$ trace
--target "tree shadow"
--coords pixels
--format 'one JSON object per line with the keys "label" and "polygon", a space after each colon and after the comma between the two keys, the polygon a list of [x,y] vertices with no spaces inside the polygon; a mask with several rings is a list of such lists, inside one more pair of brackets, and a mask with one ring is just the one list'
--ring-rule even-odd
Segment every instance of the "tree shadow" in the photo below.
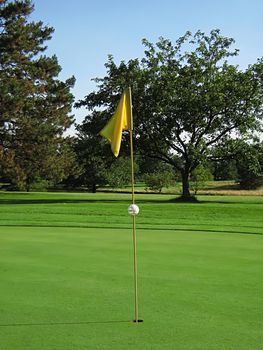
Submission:
{"label": "tree shadow", "polygon": [[93,203],[102,202],[109,203],[118,201],[120,200],[114,199],[101,200],[83,199],[0,199],[0,205],[3,204],[22,204],[20,205],[27,204],[60,204],[89,203]]}
{"label": "tree shadow", "polygon": [[[44,199],[20,198],[22,199],[16,198],[0,198],[0,205],[13,204],[19,204],[23,205],[28,204],[69,204],[92,203],[114,203],[118,202],[130,204],[133,200],[131,199],[116,197],[116,194],[112,193],[112,199],[108,198],[107,199],[103,198],[93,199],[69,199],[65,198],[65,199],[61,198],[51,199],[53,198],[48,199]],[[169,203],[170,199],[161,198],[159,199],[148,199],[142,198],[144,199],[138,199],[138,202],[143,203]]]}
{"label": "tree shadow", "polygon": [[[25,197],[27,193],[16,193],[17,198],[0,198],[0,205],[17,204],[15,205],[40,204],[65,204],[106,203],[114,203],[118,202],[130,204],[132,199],[122,198],[116,195],[116,193],[112,193],[112,198],[98,198],[94,199],[90,198],[73,198],[75,199],[67,198],[43,198],[38,199],[30,198],[31,193],[28,193],[28,198],[19,198],[19,196]],[[230,201],[224,196],[221,198],[211,200],[201,199],[193,196],[187,199],[180,196],[174,196],[174,198],[170,198],[172,194],[158,194],[159,198],[150,198],[152,193],[143,193],[144,198],[137,198],[137,202],[144,204],[150,203],[161,204],[172,204],[176,205],[185,204],[211,204],[215,203],[232,205],[239,204],[246,204],[244,205],[254,204],[263,205],[263,201],[252,201],[246,202],[239,200]],[[10,195],[10,193],[1,193],[1,196]],[[169,196],[169,199],[164,197]]]}
{"label": "tree shadow", "polygon": [[192,203],[197,204],[202,202],[195,196],[192,196],[188,197],[178,196],[180,197],[176,197],[172,199],[170,199],[170,203],[190,203],[190,204]]}

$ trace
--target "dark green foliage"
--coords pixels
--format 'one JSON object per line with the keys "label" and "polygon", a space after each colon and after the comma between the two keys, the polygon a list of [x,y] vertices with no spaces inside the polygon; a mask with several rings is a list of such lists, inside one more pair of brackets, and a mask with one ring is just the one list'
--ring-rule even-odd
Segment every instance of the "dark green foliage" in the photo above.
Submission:
{"label": "dark green foliage", "polygon": [[[58,75],[61,69],[55,56],[49,57],[42,54],[46,50],[45,42],[50,39],[54,29],[50,27],[44,26],[42,22],[29,22],[28,18],[33,10],[32,2],[28,0],[20,1],[9,1],[5,0],[0,2],[0,80],[1,84],[0,99],[0,161],[6,174],[18,188],[29,190],[32,184],[40,178],[55,181],[60,181],[66,176],[66,168],[71,168],[74,156],[67,147],[68,143],[62,136],[64,132],[73,122],[73,118],[70,114],[73,101],[73,97],[70,91],[76,81],[73,77],[63,82],[58,79]],[[69,157],[64,157],[66,152]]]}
{"label": "dark green foliage", "polygon": [[210,169],[202,164],[199,164],[193,171],[191,175],[190,187],[193,191],[195,195],[197,194],[199,190],[204,188],[208,180],[213,180],[213,177],[211,173]]}
{"label": "dark green foliage", "polygon": [[144,181],[147,187],[146,186],[146,190],[149,189],[155,191],[159,191],[157,192],[161,193],[163,188],[166,188],[172,185],[173,183],[173,177],[171,173],[169,172],[164,172],[158,172],[150,174],[145,174],[144,177]]}
{"label": "dark green foliage", "polygon": [[120,188],[131,183],[131,162],[129,158],[127,157],[121,157],[115,160],[111,165],[110,168],[106,170],[106,175],[107,183],[112,187],[116,188]]}
{"label": "dark green foliage", "polygon": [[219,159],[212,163],[214,179],[217,180],[237,180],[238,178],[238,172],[237,168],[236,161],[235,159]]}
{"label": "dark green foliage", "polygon": [[[84,100],[79,102],[76,106],[86,106],[89,113],[84,121],[84,125],[95,124],[97,129],[92,132],[98,132],[112,114],[123,90],[128,85],[132,87],[134,117],[136,140],[135,144],[137,152],[171,165],[176,171],[181,173],[183,186],[182,195],[186,198],[190,196],[189,183],[189,178],[194,169],[210,155],[211,150],[223,137],[241,136],[249,130],[255,130],[259,131],[261,127],[263,99],[262,91],[263,61],[260,60],[243,71],[227,62],[229,57],[237,55],[238,51],[230,49],[235,40],[221,36],[220,30],[212,30],[209,36],[199,31],[193,35],[188,32],[176,41],[174,46],[170,40],[162,38],[155,45],[143,39],[145,54],[141,61],[135,59],[115,65],[112,55],[106,64],[107,72],[105,78],[97,79],[98,91],[87,95]],[[183,45],[187,44],[187,52]]]}
{"label": "dark green foliage", "polygon": [[78,133],[77,139],[75,140],[74,149],[77,156],[78,163],[80,166],[81,170],[78,176],[72,176],[71,183],[73,187],[79,187],[83,186],[87,188],[93,192],[96,192],[97,186],[107,185],[107,179],[106,174],[114,159],[114,158],[107,143],[106,148],[103,138],[98,136],[96,126],[92,124],[79,125],[77,129]]}
{"label": "dark green foliage", "polygon": [[263,145],[258,144],[252,145],[246,144],[244,143],[240,148],[238,152],[237,166],[238,172],[238,178],[240,185],[241,189],[256,189],[263,186]]}
{"label": "dark green foliage", "polygon": [[263,185],[263,147],[262,143],[258,142],[257,140],[253,143],[243,140],[226,140],[221,145],[214,150],[214,158],[218,164],[224,164],[228,163],[228,167],[229,166],[234,163],[236,171],[236,179],[242,189],[254,189],[258,188]]}
{"label": "dark green foliage", "polygon": [[148,172],[144,174],[143,179],[146,185],[146,190],[149,189],[161,193],[163,188],[166,188],[175,184],[175,175],[171,166],[157,162],[152,172],[149,168]]}

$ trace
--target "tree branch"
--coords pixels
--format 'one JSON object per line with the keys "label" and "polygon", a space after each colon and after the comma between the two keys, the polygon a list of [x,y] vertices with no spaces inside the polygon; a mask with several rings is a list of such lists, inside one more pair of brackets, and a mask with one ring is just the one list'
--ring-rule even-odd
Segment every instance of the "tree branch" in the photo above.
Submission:
{"label": "tree branch", "polygon": [[214,143],[215,143],[222,137],[229,132],[237,127],[237,125],[233,125],[233,126],[227,128],[220,133],[217,137],[210,141],[206,143],[206,147],[207,147],[213,144]]}

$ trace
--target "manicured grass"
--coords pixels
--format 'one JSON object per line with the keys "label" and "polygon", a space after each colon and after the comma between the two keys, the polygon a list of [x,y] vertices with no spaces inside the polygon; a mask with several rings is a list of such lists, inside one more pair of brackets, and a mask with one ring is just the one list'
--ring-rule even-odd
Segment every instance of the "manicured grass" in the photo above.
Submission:
{"label": "manicured grass", "polygon": [[133,319],[133,260],[131,219],[126,212],[131,196],[122,194],[110,194],[0,193],[0,350],[58,350],[115,349],[119,350],[139,348],[149,350],[161,349],[198,350],[261,350],[263,342],[263,283],[262,279],[263,265],[262,245],[263,241],[263,197],[199,197],[200,204],[175,203],[172,196],[160,195],[137,195],[137,201],[141,211],[137,219],[140,316],[145,322],[137,325],[127,321]]}

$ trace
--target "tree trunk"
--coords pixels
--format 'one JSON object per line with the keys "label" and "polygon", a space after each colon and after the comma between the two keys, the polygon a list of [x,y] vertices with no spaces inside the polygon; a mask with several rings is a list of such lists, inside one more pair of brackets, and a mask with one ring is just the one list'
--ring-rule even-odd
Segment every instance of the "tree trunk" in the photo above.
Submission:
{"label": "tree trunk", "polygon": [[25,186],[26,190],[26,192],[30,192],[30,189],[31,185],[30,181],[26,180]]}
{"label": "tree trunk", "polygon": [[97,184],[92,184],[92,193],[96,193],[97,188],[96,185]]}
{"label": "tree trunk", "polygon": [[189,169],[185,169],[181,172],[182,178],[182,197],[186,199],[190,198],[191,196],[190,192],[189,177],[190,174]]}

